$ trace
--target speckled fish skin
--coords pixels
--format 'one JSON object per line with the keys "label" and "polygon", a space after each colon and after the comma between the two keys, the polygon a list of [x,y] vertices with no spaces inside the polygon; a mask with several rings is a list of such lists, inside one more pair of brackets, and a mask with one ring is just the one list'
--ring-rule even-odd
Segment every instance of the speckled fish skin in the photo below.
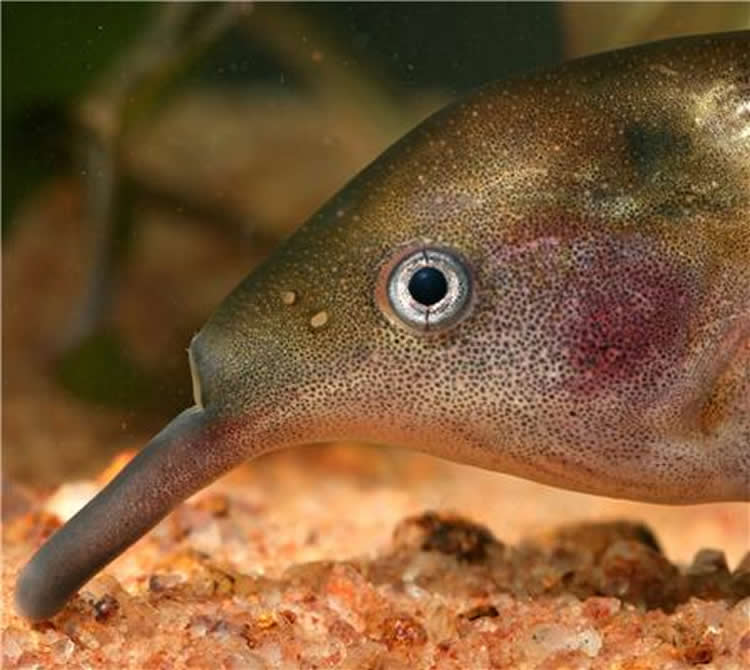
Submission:
{"label": "speckled fish skin", "polygon": [[[464,462],[605,495],[678,503],[748,498],[750,460],[750,44],[747,32],[720,39],[679,41],[582,60],[545,75],[488,86],[425,123],[385,155],[297,233],[276,256],[229,297],[192,344],[209,406],[222,407],[227,416],[248,417],[245,450],[258,454],[272,445],[344,437],[403,444]],[[412,334],[386,321],[377,305],[378,269],[399,246],[416,242],[454,248],[470,263],[477,297],[470,316],[447,333],[431,337]],[[326,311],[326,326],[311,328],[311,316]],[[292,306],[281,299],[290,290],[299,296]]]}
{"label": "speckled fish skin", "polygon": [[[488,85],[424,122],[359,175],[228,297],[190,345],[197,405],[174,420],[115,480],[41,549],[18,581],[17,605],[31,619],[54,614],[81,584],[155,524],[180,501],[243,460],[286,446],[336,439],[392,443],[559,486],[609,496],[668,503],[750,500],[750,31],[707,37],[685,38],[587,58],[541,74]],[[466,263],[473,280],[473,301],[467,317],[443,333],[413,333],[385,310],[385,269],[405,247],[434,246],[453,249]]]}

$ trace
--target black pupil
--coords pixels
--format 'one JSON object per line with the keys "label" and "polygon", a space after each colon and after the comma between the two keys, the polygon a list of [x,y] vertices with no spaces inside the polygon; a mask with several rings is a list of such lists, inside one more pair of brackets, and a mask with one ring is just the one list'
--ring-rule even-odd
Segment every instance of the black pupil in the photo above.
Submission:
{"label": "black pupil", "polygon": [[413,274],[408,285],[408,289],[412,297],[419,303],[426,306],[432,305],[444,298],[447,292],[447,282],[443,273],[439,270],[433,267],[423,267]]}

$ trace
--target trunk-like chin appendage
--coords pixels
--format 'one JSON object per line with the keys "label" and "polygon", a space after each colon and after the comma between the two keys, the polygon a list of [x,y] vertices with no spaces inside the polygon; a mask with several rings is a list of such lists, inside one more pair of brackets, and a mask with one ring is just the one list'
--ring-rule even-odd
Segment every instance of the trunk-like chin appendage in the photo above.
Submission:
{"label": "trunk-like chin appendage", "polygon": [[83,584],[153,527],[181,502],[216,479],[243,460],[243,453],[227,444],[228,431],[221,430],[213,412],[199,407],[194,407],[183,412],[174,419],[100,492],[44,544],[25,567],[19,577],[15,595],[16,607],[20,614],[32,620],[46,619],[56,614]]}

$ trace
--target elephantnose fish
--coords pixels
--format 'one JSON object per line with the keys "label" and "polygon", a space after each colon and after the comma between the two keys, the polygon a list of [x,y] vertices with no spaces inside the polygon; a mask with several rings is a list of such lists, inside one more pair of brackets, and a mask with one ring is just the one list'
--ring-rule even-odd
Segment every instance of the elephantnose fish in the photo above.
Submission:
{"label": "elephantnose fish", "polygon": [[128,466],[39,550],[20,575],[16,595],[17,610],[35,621],[53,616],[82,585],[189,496],[246,459],[292,445],[338,439],[397,444],[557,486],[609,496],[667,503],[750,500],[750,31],[678,39],[581,59],[534,75],[488,84],[425,121],[364,170],[227,297],[189,346],[196,404],[169,423]]}

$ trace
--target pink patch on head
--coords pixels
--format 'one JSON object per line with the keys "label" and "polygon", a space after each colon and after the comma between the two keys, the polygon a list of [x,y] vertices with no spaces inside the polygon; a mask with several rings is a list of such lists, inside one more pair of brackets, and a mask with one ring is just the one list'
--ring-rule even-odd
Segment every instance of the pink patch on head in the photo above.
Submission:
{"label": "pink patch on head", "polygon": [[694,273],[687,268],[678,266],[669,256],[647,248],[643,239],[631,238],[626,240],[585,243],[581,260],[562,306],[563,345],[568,354],[568,389],[584,392],[595,392],[635,383],[646,384],[652,391],[681,361],[688,343],[688,322],[694,305],[697,286]]}

